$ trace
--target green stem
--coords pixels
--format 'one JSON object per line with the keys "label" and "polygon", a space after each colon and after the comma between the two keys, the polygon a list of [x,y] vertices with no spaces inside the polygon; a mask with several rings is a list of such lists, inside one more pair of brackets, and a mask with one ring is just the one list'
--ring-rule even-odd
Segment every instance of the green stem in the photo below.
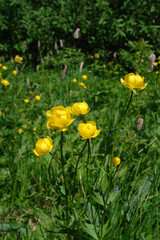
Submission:
{"label": "green stem", "polygon": [[65,162],[64,164],[63,149],[63,131],[61,131],[61,139],[60,143],[61,159],[62,164],[61,167],[62,165],[62,170],[64,181],[65,190],[65,194],[66,210],[66,223],[67,231],[68,239],[72,239],[71,238],[69,231],[69,227],[68,229],[69,225],[69,213],[68,209],[69,211],[68,206],[68,193],[67,184],[66,180],[67,181],[64,167]]}
{"label": "green stem", "polygon": [[140,117],[140,91],[138,91],[138,120]]}
{"label": "green stem", "polygon": [[109,195],[111,184],[112,174],[113,166],[113,162],[112,162],[114,151],[118,137],[118,134],[119,132],[124,119],[129,108],[129,106],[132,100],[133,94],[133,90],[132,92],[129,100],[125,111],[120,122],[114,138],[114,140],[111,153],[110,166],[109,175],[109,179],[107,193],[106,200],[104,206],[102,221],[101,230],[101,239],[103,239],[103,229],[105,217],[105,211],[107,206],[107,202],[109,197]]}
{"label": "green stem", "polygon": [[72,201],[73,203],[73,199],[75,190],[75,184],[77,172],[78,166],[80,159],[82,156],[82,154],[87,144],[87,140],[86,140],[84,145],[79,155],[76,166],[74,177],[74,186],[73,184],[74,189],[73,190]]}

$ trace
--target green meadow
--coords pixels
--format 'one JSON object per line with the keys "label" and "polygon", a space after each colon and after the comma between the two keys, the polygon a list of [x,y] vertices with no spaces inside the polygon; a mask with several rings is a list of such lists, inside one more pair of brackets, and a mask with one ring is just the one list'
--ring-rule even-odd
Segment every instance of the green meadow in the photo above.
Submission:
{"label": "green meadow", "polygon": [[[37,240],[46,239],[62,240],[66,239],[83,240],[95,239],[99,240],[106,239],[119,239],[123,240],[134,239],[156,240],[160,238],[160,200],[159,195],[160,177],[159,139],[160,135],[159,98],[159,64],[160,58],[156,57],[153,71],[150,70],[150,56],[153,46],[147,45],[136,51],[121,53],[117,53],[117,57],[102,55],[87,55],[83,59],[76,54],[75,58],[65,51],[62,56],[57,55],[57,65],[52,64],[52,59],[45,57],[43,62],[37,67],[33,67],[25,61],[25,56],[23,56],[23,63],[17,63],[14,59],[6,61],[1,56],[0,115],[0,239],[33,239]],[[78,102],[86,102],[90,110],[87,114],[77,116],[71,113],[73,120],[66,131],[61,131],[58,127],[54,129],[48,129],[46,112],[55,106],[71,107]],[[125,58],[125,53],[129,56],[126,60],[131,63],[135,73],[144,78],[145,88],[141,90],[135,89],[136,93],[121,83],[120,78],[124,79],[125,75],[131,73],[119,62],[119,58]],[[78,129],[79,123],[86,123],[94,120],[97,129],[101,129],[100,133],[95,137],[82,140]],[[33,153],[38,139],[45,139],[48,135],[52,139],[54,145],[51,151],[40,157]],[[64,57],[68,62],[66,73],[64,74],[65,65],[58,61]],[[117,165],[113,164],[113,157],[117,157],[121,160]],[[9,85],[5,86],[3,79],[9,80]],[[127,108],[128,101],[131,100]]]}

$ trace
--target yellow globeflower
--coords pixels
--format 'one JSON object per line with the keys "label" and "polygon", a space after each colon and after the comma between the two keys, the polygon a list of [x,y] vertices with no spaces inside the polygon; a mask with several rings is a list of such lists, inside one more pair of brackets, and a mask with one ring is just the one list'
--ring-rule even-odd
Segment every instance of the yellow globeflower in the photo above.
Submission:
{"label": "yellow globeflower", "polygon": [[24,99],[25,104],[26,103],[29,103],[29,99]]}
{"label": "yellow globeflower", "polygon": [[113,165],[115,166],[119,165],[121,161],[119,157],[114,157],[113,160]]}
{"label": "yellow globeflower", "polygon": [[0,109],[0,117],[2,115],[2,111]]}
{"label": "yellow globeflower", "polygon": [[95,57],[91,56],[91,60],[92,59]]}
{"label": "yellow globeflower", "polygon": [[14,59],[15,61],[16,62],[22,64],[23,62],[23,58],[18,55],[16,55]]}
{"label": "yellow globeflower", "polygon": [[75,83],[77,82],[77,79],[73,78],[75,79],[71,80]]}
{"label": "yellow globeflower", "polygon": [[132,89],[133,92],[135,92],[134,88],[135,90],[135,88],[139,90],[143,90],[147,85],[147,82],[145,85],[144,81],[144,77],[141,77],[140,75],[132,73],[128,73],[130,74],[125,75],[124,81],[121,77],[121,83],[128,88]]}
{"label": "yellow globeflower", "polygon": [[82,140],[90,138],[95,138],[100,133],[101,129],[97,130],[96,123],[92,121],[88,121],[85,125],[85,123],[80,123],[78,127],[78,130],[82,138]]}
{"label": "yellow globeflower", "polygon": [[154,73],[158,74],[160,72],[157,71]]}
{"label": "yellow globeflower", "polygon": [[79,82],[79,86],[85,87],[84,86],[86,85],[82,82]]}
{"label": "yellow globeflower", "polygon": [[36,155],[40,157],[44,156],[47,152],[51,152],[52,148],[53,148],[54,144],[52,144],[52,141],[50,137],[48,135],[47,138],[39,138],[37,142],[36,141],[36,146],[34,150],[33,151],[35,154]]}
{"label": "yellow globeflower", "polygon": [[0,67],[2,67],[2,63],[0,63]]}
{"label": "yellow globeflower", "polygon": [[36,95],[35,98],[37,101],[40,101],[41,97],[38,95]]}
{"label": "yellow globeflower", "polygon": [[18,130],[18,134],[20,135],[25,131],[21,128],[19,129]]}
{"label": "yellow globeflower", "polygon": [[87,75],[83,75],[82,78],[84,80],[88,79],[87,78]]}
{"label": "yellow globeflower", "polygon": [[17,71],[15,70],[12,71],[13,75],[17,75]]}
{"label": "yellow globeflower", "polygon": [[7,70],[7,66],[2,66],[3,71],[4,70]]}
{"label": "yellow globeflower", "polygon": [[89,108],[87,103],[85,102],[76,102],[78,103],[74,103],[71,109],[71,113],[78,116],[80,115],[87,114],[90,110],[90,108]]}
{"label": "yellow globeflower", "polygon": [[69,108],[65,108],[62,106],[57,106],[59,107],[54,107],[50,109],[50,110],[46,112],[46,116],[50,118],[48,119],[47,123],[47,127],[50,129],[60,128],[58,129],[61,131],[65,131],[69,128],[68,127],[75,119],[72,118]]}
{"label": "yellow globeflower", "polygon": [[8,80],[4,79],[2,79],[1,82],[4,86],[8,86],[10,84]]}
{"label": "yellow globeflower", "polygon": [[100,58],[100,54],[98,54],[100,53],[96,54],[96,58]]}
{"label": "yellow globeflower", "polygon": [[156,66],[158,65],[158,62],[155,62],[153,63],[155,67]]}

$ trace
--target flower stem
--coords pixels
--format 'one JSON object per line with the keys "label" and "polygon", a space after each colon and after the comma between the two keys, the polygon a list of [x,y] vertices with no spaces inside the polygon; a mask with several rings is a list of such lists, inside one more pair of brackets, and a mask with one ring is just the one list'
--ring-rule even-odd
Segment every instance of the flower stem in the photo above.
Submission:
{"label": "flower stem", "polygon": [[87,144],[87,140],[86,140],[84,145],[80,153],[77,161],[76,166],[74,177],[74,183],[73,187],[74,187],[73,191],[72,200],[73,201],[74,194],[75,190],[75,183],[77,172],[79,161],[82,156],[82,154]]}
{"label": "flower stem", "polygon": [[138,91],[138,120],[140,117],[140,91]]}
{"label": "flower stem", "polygon": [[71,238],[69,231],[69,227],[68,229],[69,225],[69,213],[68,209],[69,211],[68,206],[68,195],[67,182],[64,166],[65,162],[64,164],[63,149],[63,131],[61,131],[61,136],[60,147],[61,153],[62,171],[64,180],[65,194],[66,210],[66,223],[67,231],[68,239],[72,239]]}

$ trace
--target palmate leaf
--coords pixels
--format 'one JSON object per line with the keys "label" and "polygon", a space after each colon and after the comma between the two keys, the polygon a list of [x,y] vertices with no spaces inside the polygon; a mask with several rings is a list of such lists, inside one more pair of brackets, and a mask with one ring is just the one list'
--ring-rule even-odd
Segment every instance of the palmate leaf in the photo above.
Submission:
{"label": "palmate leaf", "polygon": [[98,240],[97,234],[96,233],[95,228],[93,224],[90,224],[86,223],[84,227],[83,225],[83,229],[91,236],[95,239]]}
{"label": "palmate leaf", "polygon": [[27,231],[24,224],[19,223],[15,222],[10,222],[6,223],[0,223],[0,232],[6,232],[15,231],[23,233],[26,237],[27,233]]}

